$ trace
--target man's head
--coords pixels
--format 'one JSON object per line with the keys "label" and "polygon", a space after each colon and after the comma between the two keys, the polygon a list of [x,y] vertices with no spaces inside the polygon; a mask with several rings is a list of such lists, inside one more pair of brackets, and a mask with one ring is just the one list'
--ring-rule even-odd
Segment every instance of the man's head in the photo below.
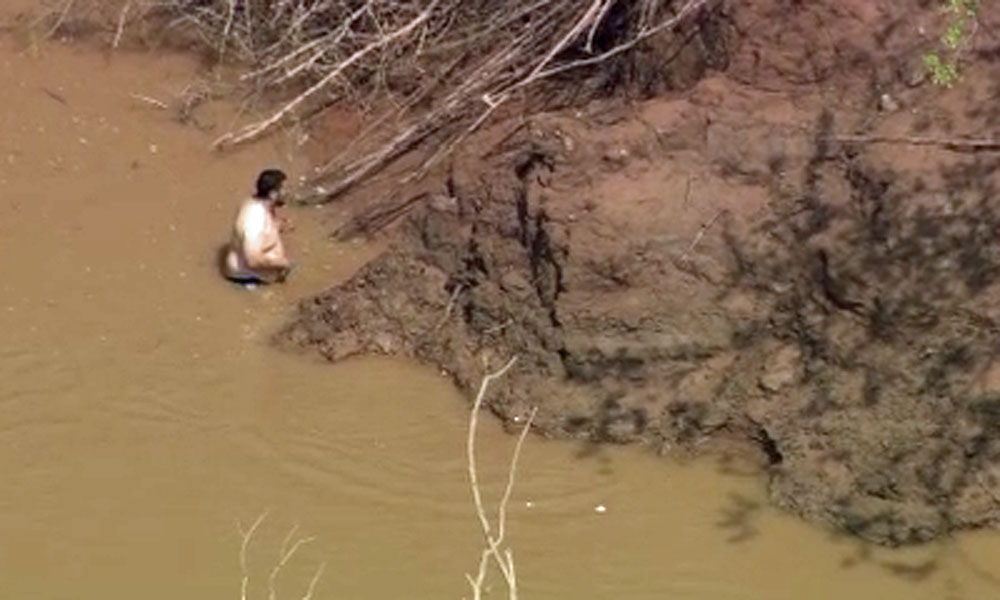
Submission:
{"label": "man's head", "polygon": [[287,177],[285,173],[278,169],[268,169],[261,172],[256,183],[256,197],[262,199],[277,200],[283,184]]}

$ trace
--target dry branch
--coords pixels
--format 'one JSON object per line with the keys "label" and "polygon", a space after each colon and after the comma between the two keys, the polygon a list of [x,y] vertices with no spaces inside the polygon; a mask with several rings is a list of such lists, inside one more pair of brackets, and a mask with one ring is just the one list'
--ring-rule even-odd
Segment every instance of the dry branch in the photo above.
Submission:
{"label": "dry branch", "polygon": [[[277,590],[277,581],[282,571],[302,547],[311,542],[314,538],[295,538],[299,525],[295,525],[290,530],[282,542],[278,558],[268,574],[268,600],[279,600]],[[249,528],[244,529],[238,520],[237,527],[241,537],[241,543],[239,555],[239,562],[242,576],[240,600],[248,600],[251,577],[247,555],[252,541],[255,534],[268,515],[266,510],[253,523]],[[314,573],[301,600],[311,600],[325,568],[325,563],[321,563]]]}
{"label": "dry branch", "polygon": [[400,200],[395,197],[391,197],[367,208],[334,231],[333,238],[341,241],[347,241],[359,236],[370,236],[388,226],[406,214],[430,195],[426,192],[422,192]]}
{"label": "dry branch", "polygon": [[454,307],[459,295],[461,294],[464,289],[464,285],[460,284],[456,285],[449,298],[443,315],[434,328],[435,333],[445,324],[452,313]]}
{"label": "dry branch", "polygon": [[889,144],[921,146],[934,146],[957,152],[1000,151],[1000,140],[994,139],[959,138],[926,137],[918,136],[859,135],[838,135],[833,139],[842,143]]}
{"label": "dry branch", "polygon": [[475,443],[478,426],[478,416],[490,383],[504,375],[518,361],[516,356],[500,369],[484,376],[472,407],[468,429],[467,448],[467,462],[470,485],[476,512],[484,537],[486,545],[481,554],[476,576],[466,575],[471,588],[474,600],[481,598],[489,564],[491,559],[501,573],[507,588],[509,600],[517,600],[518,591],[515,565],[512,551],[508,548],[502,548],[506,532],[507,509],[516,479],[517,467],[524,441],[536,414],[536,410],[532,409],[516,443],[509,467],[506,485],[496,510],[496,528],[491,524],[480,488],[475,451]]}
{"label": "dry branch", "polygon": [[681,263],[686,263],[689,259],[690,255],[694,252],[704,236],[708,231],[723,214],[726,211],[720,210],[713,215],[710,220],[702,224],[699,229],[692,242],[679,259]]}
{"label": "dry branch", "polygon": [[213,144],[217,147],[230,147],[256,139],[268,131],[321,91],[325,89],[348,69],[371,53],[409,35],[429,18],[441,0],[432,0],[428,5],[417,17],[391,33],[375,40],[355,52],[338,64],[304,92],[282,107],[270,117],[258,123],[253,124],[234,134],[227,134]]}
{"label": "dry branch", "polygon": [[130,97],[135,100],[145,103],[161,110],[169,110],[169,105],[164,102],[146,95],[131,93]]}
{"label": "dry branch", "polygon": [[[277,106],[259,119],[214,140],[217,148],[228,148],[249,142],[336,105],[364,112],[372,126],[351,143],[351,153],[329,161],[310,178],[296,197],[313,201],[328,201],[369,177],[420,144],[434,144],[434,149],[402,184],[421,178],[456,150],[465,138],[513,101],[527,107],[549,89],[545,83],[578,85],[602,74],[594,67],[627,53],[644,41],[679,27],[716,0],[119,0],[107,25],[115,47],[121,43],[128,24],[143,20],[154,24],[156,30],[200,43],[221,62],[236,62],[246,67],[241,79],[249,105]],[[99,0],[64,0],[50,16],[55,31],[72,15],[99,4]]]}
{"label": "dry branch", "polygon": [[119,14],[115,35],[112,44],[112,48],[118,48],[124,32],[125,26],[129,12],[132,6],[132,0],[127,0],[124,4]]}
{"label": "dry branch", "polygon": [[241,536],[241,545],[239,553],[239,562],[241,569],[242,576],[241,583],[241,600],[247,600],[250,577],[247,561],[247,554],[252,537],[267,515],[266,511],[258,517],[248,529],[244,530],[238,520],[237,523],[237,528]]}

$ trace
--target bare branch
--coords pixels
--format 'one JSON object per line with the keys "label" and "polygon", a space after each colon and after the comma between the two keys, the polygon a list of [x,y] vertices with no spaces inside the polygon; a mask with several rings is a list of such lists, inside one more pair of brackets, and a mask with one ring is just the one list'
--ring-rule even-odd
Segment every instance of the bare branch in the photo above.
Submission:
{"label": "bare branch", "polygon": [[237,519],[237,528],[240,533],[242,540],[239,555],[239,562],[241,569],[242,576],[241,589],[241,600],[247,600],[247,596],[249,583],[249,571],[247,563],[247,552],[252,538],[255,532],[268,515],[268,511],[264,511],[246,531]]}
{"label": "bare branch", "polygon": [[430,17],[440,0],[434,0],[414,19],[390,34],[374,41],[356,52],[340,63],[320,80],[264,121],[249,126],[234,134],[227,134],[213,143],[215,147],[232,147],[255,139],[271,129],[308,100],[324,89],[345,71],[370,53],[392,43],[399,38],[407,36]]}
{"label": "bare branch", "polygon": [[[247,106],[267,102],[270,106],[263,115],[215,139],[213,146],[222,149],[250,143],[300,118],[305,122],[334,105],[365,113],[367,126],[310,178],[295,196],[324,203],[373,175],[410,150],[432,141],[435,146],[401,183],[406,184],[425,176],[516,98],[531,105],[534,91],[543,91],[542,83],[578,69],[580,81],[591,76],[590,68],[635,49],[640,43],[680,25],[715,0],[416,0],[278,0],[255,2],[236,0],[122,0],[116,21],[108,24],[114,33],[112,47],[119,47],[129,24],[146,19],[166,29],[182,28],[189,35],[197,36],[218,61],[246,65],[239,82]],[[54,34],[66,20],[97,4],[98,0],[61,0],[48,16]]]}
{"label": "bare branch", "polygon": [[145,103],[162,110],[169,110],[169,106],[166,103],[151,97],[139,94],[131,93],[130,97],[134,99]]}
{"label": "bare branch", "polygon": [[692,242],[679,259],[682,263],[687,262],[691,253],[695,250],[702,239],[707,232],[724,213],[726,211],[720,210],[715,213],[710,220],[703,224],[699,229]]}
{"label": "bare branch", "polygon": [[290,547],[286,547],[299,527],[296,525],[290,531],[283,542],[280,556],[278,561],[272,569],[269,576],[268,582],[269,600],[277,600],[277,593],[276,589],[277,579],[281,571],[301,547],[313,541],[312,537],[306,538],[302,538],[296,541]]}
{"label": "bare branch", "polygon": [[311,600],[313,596],[316,587],[325,569],[326,563],[324,562],[318,567],[313,576],[307,589],[306,593],[301,600]]}
{"label": "bare branch", "polygon": [[859,135],[858,135],[838,135],[833,138],[840,143],[893,144],[919,146],[934,146],[957,152],[1000,151],[1000,140],[994,139],[924,137],[918,136]]}
{"label": "bare branch", "polygon": [[[299,526],[295,525],[289,531],[282,542],[277,560],[269,572],[268,581],[268,600],[278,600],[277,581],[283,569],[303,546],[314,541],[314,537],[295,538]],[[237,519],[236,525],[241,537],[241,543],[239,555],[239,562],[242,575],[240,600],[248,600],[250,580],[250,572],[247,555],[249,547],[256,532],[268,515],[268,511],[264,511],[253,523],[249,528],[245,529]],[[311,600],[319,580],[325,568],[325,563],[321,563],[312,577],[302,600]]]}
{"label": "bare branch", "polygon": [[112,44],[112,48],[118,48],[123,34],[127,17],[132,5],[132,0],[127,0],[124,4],[119,14],[116,32]]}
{"label": "bare branch", "polygon": [[498,539],[504,539],[506,521],[506,512],[509,501],[513,491],[518,464],[523,444],[537,413],[537,407],[533,407],[518,437],[512,457],[510,466],[508,470],[508,479],[498,510]]}
{"label": "bare branch", "polygon": [[478,414],[490,383],[494,380],[503,376],[518,361],[516,356],[509,360],[504,367],[497,371],[486,375],[483,379],[478,393],[472,407],[468,429],[467,448],[467,465],[471,488],[476,512],[485,535],[489,538],[492,530],[483,504],[479,484],[477,466],[475,455],[475,443],[478,424]]}
{"label": "bare branch", "polygon": [[481,598],[483,586],[491,557],[504,579],[510,600],[517,600],[517,583],[512,551],[508,548],[501,553],[501,547],[504,541],[506,530],[507,509],[516,478],[517,467],[524,441],[537,411],[532,410],[517,440],[508,471],[508,479],[502,496],[498,504],[495,535],[482,498],[475,455],[475,442],[478,425],[478,417],[487,389],[492,381],[502,376],[516,363],[517,357],[513,357],[504,367],[484,377],[473,405],[469,423],[467,445],[467,455],[469,479],[476,512],[487,546],[482,552],[476,576],[466,575],[475,600]]}

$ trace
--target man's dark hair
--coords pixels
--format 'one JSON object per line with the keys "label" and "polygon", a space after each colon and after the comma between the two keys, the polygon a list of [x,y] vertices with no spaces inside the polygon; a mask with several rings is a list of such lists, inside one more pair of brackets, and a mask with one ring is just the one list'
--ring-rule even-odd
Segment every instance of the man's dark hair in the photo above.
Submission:
{"label": "man's dark hair", "polygon": [[256,183],[256,197],[261,198],[266,198],[270,196],[271,192],[280,189],[287,178],[286,174],[282,171],[278,169],[268,169],[261,172]]}

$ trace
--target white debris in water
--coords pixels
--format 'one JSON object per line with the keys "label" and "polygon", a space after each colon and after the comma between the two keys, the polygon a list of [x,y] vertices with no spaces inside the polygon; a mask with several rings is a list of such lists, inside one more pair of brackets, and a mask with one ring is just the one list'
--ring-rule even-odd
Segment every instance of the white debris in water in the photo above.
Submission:
{"label": "white debris in water", "polygon": [[80,136],[79,141],[82,145],[88,145],[89,143],[87,139],[83,137],[81,137]]}
{"label": "white debris in water", "polygon": [[155,144],[151,144],[150,143],[149,148],[150,153],[155,154],[158,152],[158,146]]}
{"label": "white debris in water", "polygon": [[607,511],[607,507],[604,505],[599,505],[594,508],[595,512],[600,513],[604,513]]}
{"label": "white debris in water", "polygon": [[525,504],[526,508],[532,508],[534,505],[535,504],[531,501],[526,501]]}

